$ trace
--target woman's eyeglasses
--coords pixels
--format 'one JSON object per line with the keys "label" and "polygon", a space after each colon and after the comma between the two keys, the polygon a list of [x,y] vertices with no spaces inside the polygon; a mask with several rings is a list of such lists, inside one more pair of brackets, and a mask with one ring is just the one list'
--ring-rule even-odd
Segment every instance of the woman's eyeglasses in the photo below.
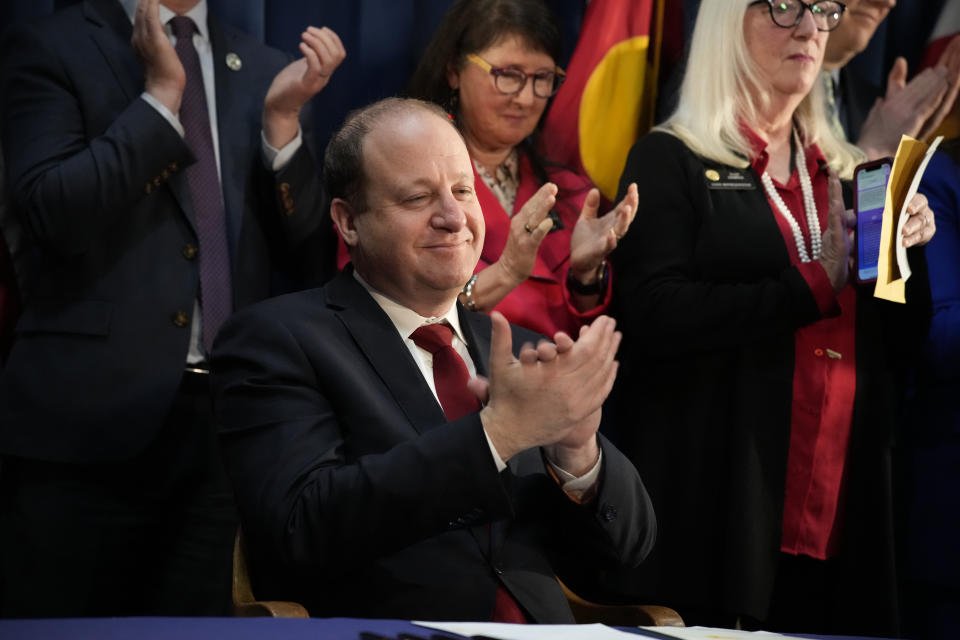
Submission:
{"label": "woman's eyeglasses", "polygon": [[542,98],[549,98],[557,92],[565,78],[565,72],[557,66],[554,71],[543,71],[529,75],[521,70],[513,68],[503,68],[495,67],[475,54],[468,54],[466,59],[493,75],[495,87],[502,93],[506,95],[515,95],[519,93],[525,88],[528,78],[533,78],[533,92],[535,96]]}
{"label": "woman's eyeglasses", "polygon": [[809,10],[819,31],[831,31],[838,26],[846,7],[844,3],[834,0],[823,0],[811,3],[804,2],[800,0],[756,0],[747,6],[767,3],[772,21],[778,26],[784,28],[792,28],[799,24],[802,19],[805,10]]}

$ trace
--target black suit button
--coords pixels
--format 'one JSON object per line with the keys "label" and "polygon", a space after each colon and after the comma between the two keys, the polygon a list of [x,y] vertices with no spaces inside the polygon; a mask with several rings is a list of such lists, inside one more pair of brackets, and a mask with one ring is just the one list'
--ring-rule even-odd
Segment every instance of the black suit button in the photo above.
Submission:
{"label": "black suit button", "polygon": [[493,566],[494,571],[497,575],[501,575],[505,572],[504,571],[501,565],[497,564]]}
{"label": "black suit button", "polygon": [[186,312],[180,311],[176,311],[172,316],[171,320],[174,325],[181,328],[187,326],[189,323],[189,317]]}
{"label": "black suit button", "polygon": [[182,249],[182,256],[188,260],[194,260],[198,253],[198,247],[191,243],[187,243]]}
{"label": "black suit button", "polygon": [[617,518],[618,514],[617,508],[609,504],[605,504],[600,507],[599,514],[600,518],[604,521],[609,522]]}

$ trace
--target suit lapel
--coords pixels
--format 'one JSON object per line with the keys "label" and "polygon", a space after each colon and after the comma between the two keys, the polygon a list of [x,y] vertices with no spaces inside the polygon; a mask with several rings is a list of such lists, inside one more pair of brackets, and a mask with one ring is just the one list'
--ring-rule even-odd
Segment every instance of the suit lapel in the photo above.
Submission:
{"label": "suit lapel", "polygon": [[[221,183],[226,219],[229,246],[233,255],[238,247],[244,208],[243,188],[247,179],[242,160],[248,157],[248,148],[254,138],[247,134],[249,125],[245,120],[245,110],[236,108],[233,102],[237,99],[249,100],[248,96],[238,98],[253,90],[254,84],[249,78],[251,62],[235,71],[228,68],[225,62],[227,53],[236,53],[237,40],[209,12],[208,25],[211,42],[215,83],[217,120]],[[253,57],[241,52],[240,61]]]}
{"label": "suit lapel", "polygon": [[[477,374],[489,377],[490,373],[490,322],[489,317],[478,313],[471,313],[458,303],[458,311],[461,324],[461,328],[468,343],[469,352],[474,362]],[[507,521],[494,521],[489,526],[481,525],[471,527],[471,532],[485,557],[491,560],[495,558],[504,541],[507,525]],[[512,487],[512,478],[503,479],[509,488]],[[511,473],[509,470],[502,473]]]}
{"label": "suit lapel", "polygon": [[[354,279],[353,268],[349,266],[325,287],[329,303],[373,369],[390,391],[398,405],[418,433],[447,424],[446,419],[440,406],[434,397],[405,344],[390,319],[362,286]],[[484,321],[479,314],[469,314],[458,304],[461,326],[478,373],[485,375],[489,368],[489,330],[484,331],[480,323]],[[483,557],[490,557],[492,542],[497,540],[496,547],[502,542],[502,532],[492,537],[501,528],[495,524],[490,527],[479,525],[468,527]]]}
{"label": "suit lapel", "polygon": [[478,313],[468,312],[458,301],[457,306],[460,323],[467,345],[469,354],[473,360],[477,375],[489,376],[489,369],[490,339],[489,318]]}
{"label": "suit lapel", "polygon": [[86,18],[93,26],[91,36],[126,97],[132,102],[143,92],[144,78],[142,67],[133,51],[130,41],[132,34],[132,24],[119,2],[115,0],[89,0],[84,3],[83,11]]}
{"label": "suit lapel", "polygon": [[348,268],[339,274],[327,287],[329,303],[371,366],[389,390],[401,410],[418,433],[446,424],[446,418],[402,339],[390,319],[368,293],[354,278],[352,268]]}

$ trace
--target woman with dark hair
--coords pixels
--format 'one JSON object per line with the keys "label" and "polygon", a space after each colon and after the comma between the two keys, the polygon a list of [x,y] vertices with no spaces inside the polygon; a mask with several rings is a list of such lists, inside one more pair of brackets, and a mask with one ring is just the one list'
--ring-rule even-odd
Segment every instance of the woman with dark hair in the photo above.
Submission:
{"label": "woman with dark hair", "polygon": [[607,215],[598,218],[599,193],[586,178],[543,159],[537,151],[537,135],[547,103],[563,81],[564,73],[555,63],[561,52],[560,32],[554,16],[540,0],[456,0],[445,14],[408,87],[408,95],[444,105],[462,132],[474,164],[476,193],[484,213],[487,234],[476,274],[466,283],[460,299],[470,310],[499,310],[511,321],[551,336],[560,329],[572,334],[603,311],[609,305],[611,276],[606,258],[629,227],[637,207],[637,188],[631,187],[621,203]]}

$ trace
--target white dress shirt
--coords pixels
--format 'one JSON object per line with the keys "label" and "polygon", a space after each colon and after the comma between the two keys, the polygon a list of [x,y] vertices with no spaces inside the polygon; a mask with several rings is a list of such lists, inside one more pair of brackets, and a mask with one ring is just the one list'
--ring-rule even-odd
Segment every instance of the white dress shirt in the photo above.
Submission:
{"label": "white dress shirt", "polygon": [[[432,364],[433,356],[429,351],[418,346],[409,336],[422,325],[448,323],[453,331],[452,346],[465,363],[471,378],[477,377],[476,368],[468,349],[461,327],[455,298],[451,303],[450,308],[441,316],[426,318],[379,292],[366,282],[355,269],[353,273],[356,280],[365,288],[390,319],[414,360],[437,401],[441,404],[435,387]],[[594,485],[599,477],[603,451],[592,469],[582,476],[578,477],[564,470],[547,457],[547,461],[557,474],[561,481],[563,490],[569,494],[579,498]],[[487,442],[498,472],[503,471],[507,465],[499,455],[488,434],[484,431]]]}

